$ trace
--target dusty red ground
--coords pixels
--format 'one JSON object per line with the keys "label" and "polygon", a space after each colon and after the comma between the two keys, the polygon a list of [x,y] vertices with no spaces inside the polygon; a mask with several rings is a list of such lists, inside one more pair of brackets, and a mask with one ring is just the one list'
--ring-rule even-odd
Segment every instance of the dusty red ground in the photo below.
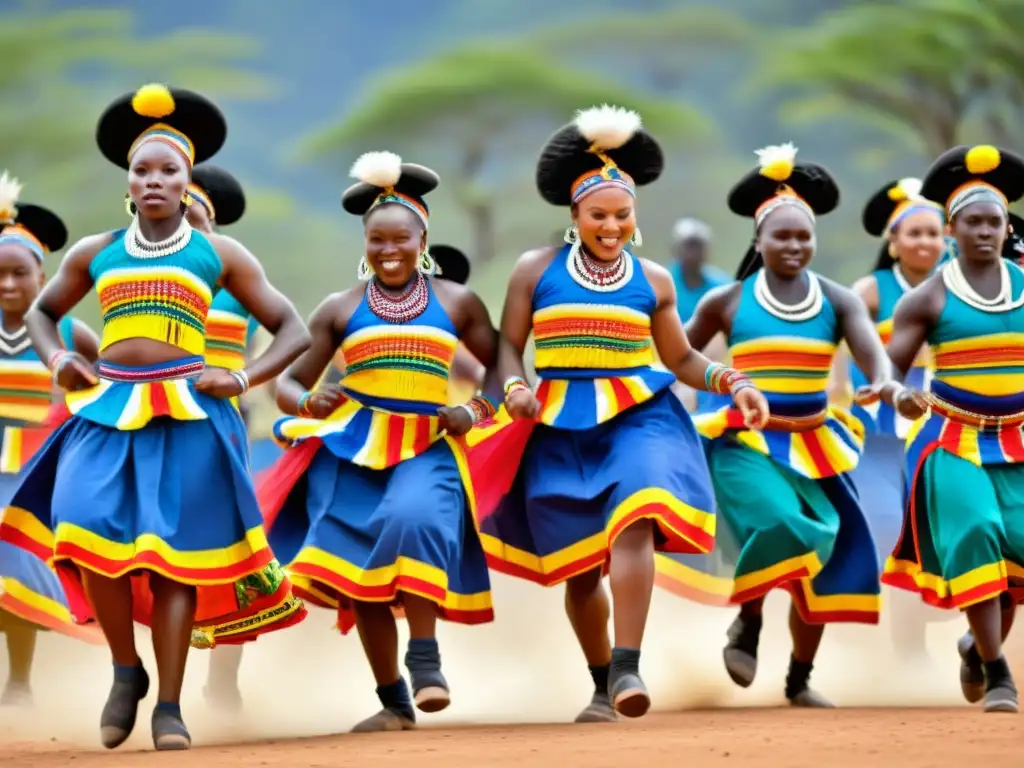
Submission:
{"label": "dusty red ground", "polygon": [[985,715],[975,709],[851,709],[815,712],[786,709],[729,710],[657,714],[616,726],[524,726],[427,729],[410,733],[330,737],[203,747],[184,753],[82,751],[59,743],[0,743],[0,764],[6,768],[76,768],[169,766],[285,766],[289,768],[341,766],[444,768],[531,766],[635,768],[729,766],[740,768],[883,768],[945,768],[950,765],[1014,765],[1020,761],[1024,715]]}

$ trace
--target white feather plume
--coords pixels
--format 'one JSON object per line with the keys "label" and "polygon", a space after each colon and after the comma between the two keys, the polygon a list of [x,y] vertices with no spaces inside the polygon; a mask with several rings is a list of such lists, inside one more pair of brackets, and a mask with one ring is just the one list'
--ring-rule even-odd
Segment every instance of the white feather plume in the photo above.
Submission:
{"label": "white feather plume", "polygon": [[908,177],[899,181],[898,185],[905,195],[907,199],[917,199],[921,197],[921,191],[923,184],[921,180],[916,178]]}
{"label": "white feather plume", "polygon": [[384,188],[396,185],[401,177],[402,158],[393,152],[385,151],[375,151],[363,154],[355,161],[350,170],[350,176],[360,181],[376,187]]}
{"label": "white feather plume", "polygon": [[5,171],[0,176],[0,217],[5,219],[14,217],[17,211],[17,204],[22,188],[22,184],[15,178]]}
{"label": "white feather plume", "polygon": [[578,111],[574,122],[581,135],[590,142],[594,148],[602,150],[613,150],[623,146],[639,131],[642,125],[641,117],[636,111],[606,104]]}
{"label": "white feather plume", "polygon": [[764,168],[777,163],[785,163],[790,165],[794,164],[798,149],[793,143],[788,142],[781,145],[769,146],[755,151],[760,167]]}

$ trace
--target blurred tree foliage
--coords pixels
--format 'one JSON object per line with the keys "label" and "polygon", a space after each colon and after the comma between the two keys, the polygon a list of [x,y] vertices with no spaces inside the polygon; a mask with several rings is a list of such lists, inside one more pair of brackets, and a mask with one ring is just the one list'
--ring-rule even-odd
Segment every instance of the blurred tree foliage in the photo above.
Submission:
{"label": "blurred tree foliage", "polygon": [[600,103],[613,103],[640,111],[646,125],[663,136],[708,136],[709,125],[701,114],[689,106],[644,95],[635,89],[594,77],[590,72],[560,66],[536,50],[519,45],[497,44],[462,48],[388,72],[367,84],[365,100],[341,121],[314,134],[305,141],[301,153],[306,159],[343,158],[349,163],[362,151],[389,148],[437,168],[470,226],[471,258],[484,265],[498,254],[496,214],[503,195],[525,173],[532,174],[533,160],[545,133],[570,120],[577,109]]}
{"label": "blurred tree foliage", "polygon": [[[52,207],[67,221],[73,240],[90,233],[126,225],[123,198],[126,187],[124,172],[110,165],[95,148],[94,127],[102,109],[115,96],[151,80],[199,90],[217,100],[265,98],[275,94],[276,84],[244,67],[260,52],[259,42],[243,37],[196,29],[172,31],[161,35],[142,35],[135,28],[131,10],[44,10],[45,4],[36,3],[31,11],[5,14],[0,29],[0,98],[5,106],[0,115],[0,146],[4,146],[4,166],[24,183],[23,200]],[[76,310],[76,314],[92,324],[98,319],[95,300],[90,296],[87,305]],[[56,257],[47,268],[56,269]]]}
{"label": "blurred tree foliage", "polygon": [[1020,33],[1024,28],[1024,4],[1018,0],[902,0],[898,3],[854,3],[821,17],[810,26],[797,28],[763,46],[762,65],[756,69],[752,78],[758,86],[790,91],[794,95],[782,103],[779,110],[792,121],[816,123],[852,120],[867,121],[894,136],[904,148],[930,159],[965,139],[1016,147],[1024,137],[1020,119],[1024,116],[1024,58],[1021,54]]}

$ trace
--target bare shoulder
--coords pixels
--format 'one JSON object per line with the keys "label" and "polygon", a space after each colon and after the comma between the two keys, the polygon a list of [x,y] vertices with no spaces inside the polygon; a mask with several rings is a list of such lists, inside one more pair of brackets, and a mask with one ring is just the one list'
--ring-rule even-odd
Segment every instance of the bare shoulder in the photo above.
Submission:
{"label": "bare shoulder", "polygon": [[654,285],[661,287],[667,287],[671,286],[674,291],[674,282],[669,270],[662,265],[645,258],[635,257],[634,258],[643,271],[646,278]]}
{"label": "bare shoulder", "polygon": [[877,296],[878,287],[877,278],[873,273],[860,278],[853,283],[851,290],[863,300],[867,301],[871,297]]}
{"label": "bare shoulder", "polygon": [[430,278],[431,286],[440,299],[446,304],[457,305],[464,305],[479,301],[477,296],[468,286],[441,279]]}
{"label": "bare shoulder", "polygon": [[742,294],[743,281],[735,281],[730,283],[716,287],[708,291],[701,299],[698,304],[699,310],[706,310],[722,314],[736,305]]}
{"label": "bare shoulder", "polygon": [[529,280],[535,282],[562,249],[558,247],[548,246],[526,251],[518,258],[513,268],[510,280]]}
{"label": "bare shoulder", "polygon": [[239,254],[249,254],[248,250],[237,240],[227,235],[216,233],[203,233],[203,235],[208,241],[217,253],[222,257],[227,256],[230,258]]}
{"label": "bare shoulder", "polygon": [[836,307],[842,309],[847,309],[853,306],[863,306],[862,299],[854,290],[835,281],[817,274],[824,296]]}
{"label": "bare shoulder", "polygon": [[941,269],[903,295],[897,303],[897,308],[903,316],[919,317],[923,319],[937,319],[945,305],[947,295]]}
{"label": "bare shoulder", "polygon": [[96,255],[114,241],[114,232],[105,232],[84,237],[74,243],[66,252],[62,261],[71,265],[88,267],[88,265]]}

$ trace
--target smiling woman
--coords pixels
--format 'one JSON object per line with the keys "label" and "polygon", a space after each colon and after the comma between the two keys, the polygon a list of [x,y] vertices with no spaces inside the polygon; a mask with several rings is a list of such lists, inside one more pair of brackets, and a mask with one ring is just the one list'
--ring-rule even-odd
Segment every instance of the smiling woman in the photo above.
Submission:
{"label": "smiling woman", "polygon": [[[635,202],[637,187],[657,180],[665,164],[661,148],[634,111],[608,106],[585,110],[547,141],[537,165],[537,186],[545,201],[566,208],[573,219],[562,248],[542,248],[522,255],[510,279],[503,313],[501,375],[505,382],[505,406],[495,427],[470,434],[470,464],[478,489],[478,516],[489,563],[495,569],[548,586],[566,583],[566,609],[595,683],[593,697],[576,722],[612,722],[619,715],[638,717],[646,714],[651,701],[639,672],[640,649],[652,591],[654,551],[707,552],[712,548],[715,526],[711,488],[696,432],[682,404],[676,382],[731,395],[749,423],[758,426],[768,413],[763,398],[744,375],[710,362],[688,344],[679,319],[673,282],[666,270],[631,253],[640,242]],[[530,333],[535,338],[538,384],[534,391],[526,384],[522,356]],[[609,603],[601,582],[608,571],[614,603],[615,648],[608,635]]]}
{"label": "smiling woman", "polygon": [[[351,170],[358,182],[342,193],[344,210],[363,219],[365,249],[357,270],[363,284],[326,298],[310,318],[313,346],[278,379],[278,405],[298,418],[285,417],[275,425],[275,435],[290,448],[260,484],[260,497],[272,545],[280,552],[300,594],[314,604],[336,610],[342,633],[356,624],[376,682],[382,710],[358,724],[355,731],[394,731],[415,728],[415,707],[427,713],[445,709],[451,701],[434,629],[437,617],[465,624],[489,623],[493,617],[488,570],[472,516],[475,495],[467,474],[462,435],[494,413],[494,406],[479,394],[465,404],[449,408],[449,385],[455,352],[460,342],[489,371],[496,361],[497,336],[482,301],[465,286],[432,277],[436,267],[427,248],[429,212],[425,197],[440,184],[435,172],[386,151],[360,156]],[[401,603],[411,630],[405,663],[411,677],[412,697],[398,667],[397,629],[391,606]],[[339,386],[315,387],[340,346],[345,373]]]}
{"label": "smiling woman", "polygon": [[[186,749],[192,744],[178,705],[189,643],[207,647],[217,642],[237,642],[299,621],[305,614],[266,541],[247,465],[243,424],[227,399],[275,375],[308,346],[308,336],[293,306],[270,285],[252,254],[230,238],[193,231],[185,217],[192,164],[211,157],[223,143],[227,129],[221,111],[199,94],[152,84],[115,100],[98,121],[97,141],[104,156],[128,172],[129,195],[136,213],[127,229],[85,238],[74,245],[25,318],[33,344],[67,394],[71,418],[47,440],[14,494],[1,536],[55,562],[71,599],[81,606],[78,621],[94,613],[112,650],[114,682],[100,719],[101,742],[110,749],[124,743],[135,726],[138,703],[148,692],[149,680],[135,647],[132,617],[152,626],[159,678],[158,702],[151,723],[156,749]],[[213,288],[222,283],[277,337],[248,370],[203,369],[204,331]],[[63,348],[58,332],[60,319],[95,285],[100,302],[104,326],[96,368],[78,352]]]}

